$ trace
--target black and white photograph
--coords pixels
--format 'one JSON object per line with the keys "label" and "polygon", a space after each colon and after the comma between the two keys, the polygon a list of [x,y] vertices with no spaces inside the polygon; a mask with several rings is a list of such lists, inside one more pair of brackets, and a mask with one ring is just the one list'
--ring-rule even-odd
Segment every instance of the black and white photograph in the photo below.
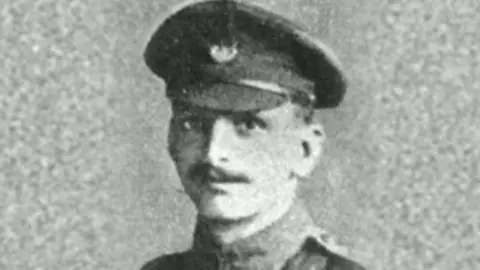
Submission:
{"label": "black and white photograph", "polygon": [[480,2],[440,0],[411,1],[399,0],[110,0],[21,0],[0,2],[0,270],[228,270],[476,270],[480,269],[480,30]]}

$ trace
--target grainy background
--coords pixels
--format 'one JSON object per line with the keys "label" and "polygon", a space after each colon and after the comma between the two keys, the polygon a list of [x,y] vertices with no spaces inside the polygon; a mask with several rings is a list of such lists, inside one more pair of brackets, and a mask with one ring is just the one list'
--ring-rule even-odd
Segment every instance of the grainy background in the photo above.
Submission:
{"label": "grainy background", "polygon": [[[161,253],[187,247],[193,223],[193,208],[185,196],[174,190],[180,185],[165,150],[165,124],[170,110],[163,96],[163,83],[149,73],[142,63],[141,56],[145,37],[158,19],[175,1],[88,0],[4,0],[0,2],[2,28],[0,32],[0,239],[0,269],[137,269],[147,260]],[[480,2],[475,0],[430,0],[418,1],[382,0],[342,1],[326,0],[263,0],[257,2],[302,23],[333,47],[339,54],[351,83],[346,102],[338,109],[319,113],[330,139],[325,158],[312,179],[304,183],[302,192],[319,224],[341,236],[342,241],[358,250],[360,259],[372,269],[480,269],[480,173],[479,168],[480,112],[479,50],[480,30]]]}

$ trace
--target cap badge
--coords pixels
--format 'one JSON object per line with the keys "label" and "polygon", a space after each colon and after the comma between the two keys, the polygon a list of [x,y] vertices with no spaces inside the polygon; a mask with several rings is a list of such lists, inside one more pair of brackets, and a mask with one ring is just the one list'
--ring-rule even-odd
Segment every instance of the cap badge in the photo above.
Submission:
{"label": "cap badge", "polygon": [[238,53],[237,49],[235,45],[228,47],[230,46],[216,45],[215,45],[210,48],[210,55],[215,62],[218,63],[224,63],[232,61],[236,56]]}

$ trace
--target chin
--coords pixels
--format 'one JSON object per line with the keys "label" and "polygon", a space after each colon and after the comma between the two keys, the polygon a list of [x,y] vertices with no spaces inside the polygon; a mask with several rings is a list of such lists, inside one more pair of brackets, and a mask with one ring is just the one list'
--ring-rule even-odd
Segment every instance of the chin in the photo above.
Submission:
{"label": "chin", "polygon": [[209,218],[213,219],[232,220],[240,220],[254,216],[256,212],[254,207],[249,207],[244,204],[239,205],[219,198],[215,198],[207,201],[203,200],[202,202],[197,203],[196,207],[199,215]]}

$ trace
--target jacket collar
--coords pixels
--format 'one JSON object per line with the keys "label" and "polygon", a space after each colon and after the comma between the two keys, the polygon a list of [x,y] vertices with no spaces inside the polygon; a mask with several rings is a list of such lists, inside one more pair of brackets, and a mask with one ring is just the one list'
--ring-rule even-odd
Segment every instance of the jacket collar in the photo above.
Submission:
{"label": "jacket collar", "polygon": [[223,263],[229,264],[246,269],[271,269],[276,268],[284,263],[290,257],[296,253],[309,235],[316,227],[311,217],[307,212],[303,203],[297,200],[294,203],[287,213],[274,223],[253,235],[226,245],[216,244],[206,225],[198,218],[195,230],[191,252],[208,256],[214,255]]}

